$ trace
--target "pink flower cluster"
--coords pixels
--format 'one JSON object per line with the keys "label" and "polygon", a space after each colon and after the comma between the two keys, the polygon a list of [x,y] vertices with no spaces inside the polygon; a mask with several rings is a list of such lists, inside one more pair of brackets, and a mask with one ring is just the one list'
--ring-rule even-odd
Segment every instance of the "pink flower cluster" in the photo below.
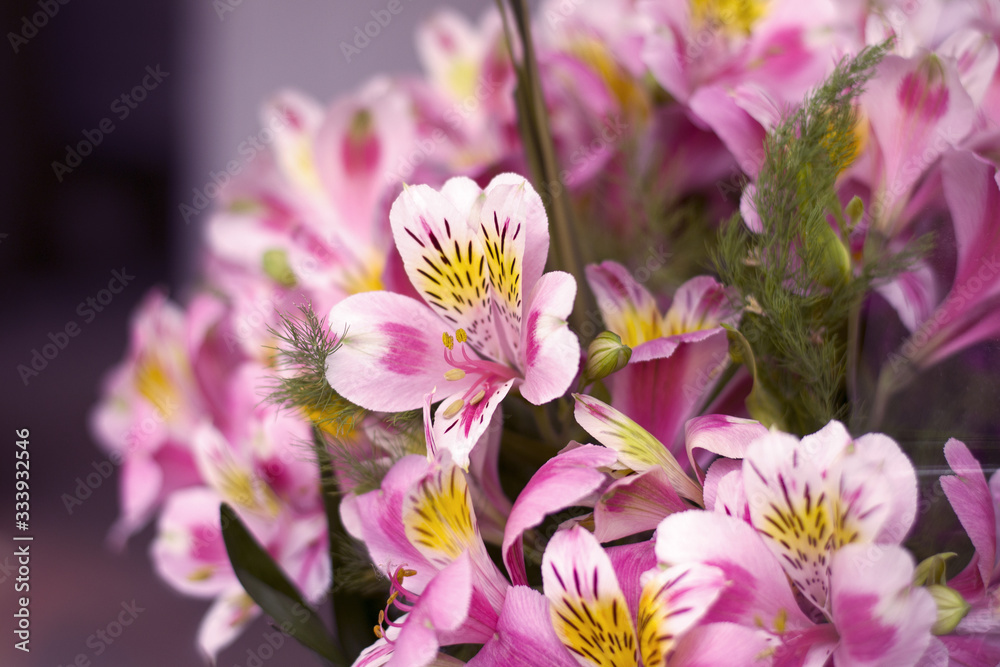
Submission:
{"label": "pink flower cluster", "polygon": [[[262,399],[276,375],[272,326],[302,303],[324,316],[340,347],[326,361],[326,379],[338,396],[377,415],[422,409],[424,441],[416,454],[374,416],[343,436],[359,457],[385,469],[379,489],[356,489],[344,475],[339,519],[387,579],[387,609],[358,665],[462,665],[439,649],[454,644],[483,645],[469,665],[996,665],[1000,660],[1000,480],[988,481],[965,445],[952,439],[944,450],[955,473],[941,482],[976,551],[972,563],[948,585],[970,607],[962,620],[942,630],[943,602],[914,581],[916,562],[903,545],[917,519],[917,474],[903,450],[885,434],[852,437],[838,421],[800,439],[744,418],[750,379],[744,372],[716,393],[715,381],[730,363],[728,332],[745,315],[728,288],[709,275],[691,276],[668,295],[627,266],[641,263],[645,196],[664,209],[695,200],[717,220],[740,209],[750,230],[761,230],[752,198],[766,136],[841,60],[893,35],[892,46],[858,101],[855,152],[836,184],[843,203],[859,196],[866,214],[851,228],[848,252],[856,259],[872,235],[899,249],[929,228],[954,241],[954,259],[928,258],[878,290],[906,332],[890,362],[922,370],[1000,333],[1000,6],[994,3],[695,0],[680,2],[549,0],[532,19],[542,88],[560,173],[557,182],[531,184],[513,96],[516,78],[500,15],[492,9],[476,25],[450,10],[434,15],[416,35],[424,76],[375,80],[325,107],[297,92],[280,92],[262,111],[276,139],[223,193],[204,233],[203,285],[184,307],[152,292],[135,314],[127,357],[109,375],[91,427],[102,447],[120,456],[120,517],[111,534],[118,544],[155,519],[153,559],[161,578],[183,593],[211,599],[197,643],[213,659],[260,611],[238,582],[226,554],[217,507],[228,502],[308,601],[320,601],[332,586],[326,519],[309,414],[277,408]],[[497,461],[507,419],[575,402],[575,421],[597,444],[569,443],[534,470],[513,503],[501,487]],[[580,244],[614,236],[633,251],[586,267],[586,286],[564,271],[546,271],[551,235],[542,196],[566,191],[581,214]],[[567,322],[582,288],[594,294],[599,310],[587,315],[632,348],[629,363],[603,381],[604,401],[579,379],[586,352]]]}

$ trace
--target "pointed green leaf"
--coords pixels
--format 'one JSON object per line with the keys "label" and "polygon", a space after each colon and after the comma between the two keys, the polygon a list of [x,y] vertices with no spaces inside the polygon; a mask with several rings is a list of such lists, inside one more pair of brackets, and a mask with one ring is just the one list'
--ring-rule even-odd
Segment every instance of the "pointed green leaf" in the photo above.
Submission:
{"label": "pointed green leaf", "polygon": [[341,665],[346,664],[315,610],[309,605],[275,562],[251,534],[230,506],[224,503],[220,507],[221,524],[226,549],[235,573],[248,595],[274,620],[281,630],[332,663]]}

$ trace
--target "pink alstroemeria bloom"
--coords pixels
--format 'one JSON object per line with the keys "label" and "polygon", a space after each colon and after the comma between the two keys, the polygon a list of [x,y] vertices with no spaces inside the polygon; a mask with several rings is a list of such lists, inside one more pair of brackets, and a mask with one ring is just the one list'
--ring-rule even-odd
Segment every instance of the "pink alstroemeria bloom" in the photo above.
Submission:
{"label": "pink alstroemeria bloom", "polygon": [[576,395],[575,419],[589,434],[616,454],[614,469],[630,473],[614,481],[604,490],[595,506],[594,518],[595,534],[602,543],[654,528],[667,514],[703,505],[702,490],[699,484],[689,477],[685,469],[664,444],[624,414],[590,396]]}
{"label": "pink alstroemeria bloom", "polygon": [[698,622],[728,585],[724,572],[715,567],[694,562],[657,570],[641,548],[627,554],[640,563],[620,563],[617,569],[611,557],[600,545],[595,537],[579,526],[557,532],[548,545],[542,561],[543,590],[549,601],[551,622],[559,639],[582,667],[602,667],[606,665],[629,667],[692,664],[686,661],[674,661],[670,655],[689,629]]}
{"label": "pink alstroemeria bloom", "polygon": [[[667,517],[658,529],[657,556],[669,563],[696,561],[722,568],[734,583],[706,618],[706,623],[737,623],[765,629],[775,642],[773,665],[823,664],[832,655],[835,665],[917,664],[926,651],[941,650],[931,642],[930,628],[938,613],[928,591],[912,587],[914,564],[911,556],[899,546],[915,519],[917,486],[915,469],[896,443],[882,434],[868,434],[853,440],[840,422],[832,422],[818,432],[800,439],[773,430],[747,445],[742,463],[722,458],[710,467],[706,481],[706,505],[715,505],[712,512],[691,511]],[[795,602],[788,581],[804,599]]]}
{"label": "pink alstroemeria bloom", "polygon": [[958,253],[955,275],[950,291],[934,312],[901,348],[902,356],[919,369],[925,369],[972,345],[997,336],[1000,330],[1000,260],[997,256],[1000,248],[1000,176],[994,167],[969,151],[952,151],[944,157],[942,164],[945,197],[951,211]]}
{"label": "pink alstroemeria bloom", "polygon": [[[931,645],[931,627],[936,618],[936,605],[927,590],[912,585],[915,566],[911,555],[896,545],[883,545],[873,552],[868,544],[847,544],[831,555],[822,578],[828,583],[828,610],[813,621],[803,613],[788,578],[797,568],[767,547],[766,537],[739,519],[716,512],[695,510],[667,516],[656,530],[656,554],[659,561],[677,566],[699,564],[720,570],[727,585],[687,639],[692,641],[699,630],[709,637],[730,637],[725,651],[743,657],[715,662],[701,661],[694,664],[796,666],[825,665],[832,656],[834,666],[916,665]],[[707,643],[701,641],[694,649],[704,650]]]}
{"label": "pink alstroemeria bloom", "polygon": [[336,391],[353,403],[372,410],[392,412],[422,408],[424,396],[447,384],[446,396],[435,414],[434,431],[439,446],[450,451],[458,465],[468,466],[469,451],[487,427],[498,404],[516,383],[525,399],[538,406],[563,395],[576,375],[579,362],[579,341],[566,325],[576,291],[574,278],[563,272],[543,273],[549,242],[547,221],[541,199],[526,180],[511,173],[495,177],[484,191],[467,178],[451,178],[439,192],[427,186],[406,187],[389,212],[393,234],[408,276],[424,302],[391,292],[375,292],[350,296],[333,307],[328,319],[332,332],[342,335],[340,349],[327,359],[327,380]]}
{"label": "pink alstroemeria bloom", "polygon": [[406,93],[387,79],[376,79],[354,94],[341,97],[326,109],[299,93],[285,91],[276,95],[263,110],[265,146],[256,141],[247,146],[244,168],[222,192],[222,205],[209,222],[206,237],[212,256],[213,279],[224,284],[232,295],[244,293],[238,281],[266,277],[269,291],[292,294],[325,310],[348,294],[382,288],[390,246],[388,230],[381,224],[383,201],[400,183],[392,171],[413,143],[415,128]]}
{"label": "pink alstroemeria bloom", "polygon": [[988,484],[980,465],[963,442],[951,438],[945,445],[944,452],[950,467],[957,474],[940,477],[941,485],[951,505],[972,542],[975,552],[968,566],[947,584],[965,598],[972,607],[952,633],[939,638],[954,659],[962,664],[978,667],[992,666],[1000,663],[1000,549],[998,541],[1000,534],[1000,473],[994,473]]}
{"label": "pink alstroemeria bloom", "polygon": [[748,0],[739,3],[693,2],[642,2],[639,9],[648,19],[648,27],[643,56],[657,82],[691,111],[692,119],[711,128],[725,143],[745,173],[754,176],[762,163],[761,141],[785,109],[799,104],[807,91],[821,81],[832,68],[837,7],[830,1],[812,2],[807,5],[791,0]]}
{"label": "pink alstroemeria bloom", "polygon": [[[535,473],[516,500],[508,518],[502,546],[502,557],[515,584],[527,584],[522,541],[525,533],[541,524],[545,517],[573,506],[591,507],[595,538],[604,542],[654,529],[666,515],[702,506],[712,509],[718,492],[717,478],[725,466],[738,467],[749,442],[769,432],[758,422],[719,415],[708,415],[690,420],[686,429],[687,454],[699,478],[691,480],[664,445],[626,416],[592,397],[577,395],[576,420],[603,446],[571,444],[548,461]],[[707,477],[695,463],[705,452],[723,457],[712,466]]]}
{"label": "pink alstroemeria bloom", "polygon": [[372,650],[360,665],[380,664],[376,660],[391,652],[390,665],[424,665],[436,655],[439,646],[457,643],[487,643],[496,628],[510,584],[490,559],[480,535],[466,474],[442,451],[440,460],[428,461],[425,457],[407,456],[396,463],[383,480],[381,488],[358,496],[346,496],[340,508],[346,530],[366,544],[373,562],[391,577],[392,595],[389,605],[407,613],[399,619],[388,621],[388,629],[378,631],[379,639],[391,645],[380,651]]}
{"label": "pink alstroemeria bloom", "polygon": [[91,415],[91,430],[99,443],[109,454],[110,462],[122,466],[119,487],[121,514],[111,532],[111,540],[119,545],[148,521],[161,503],[174,491],[200,482],[190,443],[190,434],[199,422],[213,417],[213,407],[204,395],[203,386],[221,382],[218,374],[199,367],[200,349],[206,342],[208,322],[218,314],[212,299],[197,299],[186,312],[157,290],[149,293],[132,316],[129,350],[125,359],[108,374],[103,391],[103,398]]}
{"label": "pink alstroemeria bloom", "polygon": [[860,100],[864,116],[868,119],[875,148],[872,170],[872,198],[869,206],[874,226],[890,237],[899,236],[908,219],[903,210],[917,182],[937,159],[951,147],[959,144],[972,129],[976,114],[972,100],[962,85],[955,66],[950,60],[931,53],[921,53],[909,59],[890,54],[882,61]]}
{"label": "pink alstroemeria bloom", "polygon": [[587,266],[587,279],[595,295],[606,326],[634,350],[628,365],[605,380],[612,395],[612,405],[666,445],[675,456],[683,452],[683,426],[712,387],[713,380],[729,362],[728,341],[723,324],[734,325],[741,316],[731,306],[726,289],[711,277],[701,276],[691,279],[678,288],[667,312],[663,316],[654,298],[622,265],[606,260],[603,264]]}
{"label": "pink alstroemeria bloom", "polygon": [[756,440],[748,447],[742,466],[743,485],[749,504],[750,521],[776,556],[785,563],[788,575],[807,599],[823,612],[830,613],[830,561],[836,551],[848,544],[900,545],[908,534],[916,515],[917,479],[912,463],[893,440],[882,434],[867,434],[853,440],[842,423],[831,421],[824,429],[800,439],[774,430]]}

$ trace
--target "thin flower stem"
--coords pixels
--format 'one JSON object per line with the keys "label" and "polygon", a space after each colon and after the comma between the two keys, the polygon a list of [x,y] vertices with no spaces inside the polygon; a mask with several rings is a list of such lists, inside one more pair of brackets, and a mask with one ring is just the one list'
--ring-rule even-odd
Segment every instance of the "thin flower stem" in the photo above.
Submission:
{"label": "thin flower stem", "polygon": [[560,439],[547,409],[545,405],[534,406],[533,412],[539,431],[545,441],[556,446],[560,446]]}
{"label": "thin flower stem", "polygon": [[860,398],[858,392],[858,374],[860,359],[860,347],[861,343],[860,326],[861,321],[860,312],[863,301],[863,295],[858,297],[850,307],[848,312],[847,333],[847,344],[846,381],[848,396],[848,403],[851,407],[850,421],[853,427],[860,419]]}
{"label": "thin flower stem", "polygon": [[345,664],[353,661],[367,645],[364,638],[370,630],[361,614],[347,613],[358,601],[345,587],[338,585],[338,573],[333,557],[337,547],[337,536],[343,534],[344,530],[339,513],[339,490],[333,468],[333,463],[322,435],[318,427],[314,427],[314,448],[318,460],[322,493],[328,533],[328,548],[331,561],[331,576],[333,584],[330,602],[334,620],[336,641],[346,659]]}
{"label": "thin flower stem", "polygon": [[[525,0],[509,0],[523,51],[523,59],[520,65],[515,64],[518,80],[517,96],[521,134],[529,164],[542,195],[547,201],[553,239],[551,259],[551,268],[566,271],[574,277],[577,287],[574,309],[569,318],[570,327],[580,335],[584,334],[583,326],[588,312],[596,312],[596,303],[587,286],[583,269],[583,262],[577,238],[578,228],[574,222],[566,188],[559,178],[559,171],[548,121],[548,114],[540,81],[538,66],[531,33],[529,12]],[[503,3],[498,0],[505,25],[512,58],[514,51]],[[584,346],[590,341],[582,339]]]}
{"label": "thin flower stem", "polygon": [[901,355],[892,355],[880,370],[873,406],[866,429],[869,433],[880,429],[884,420],[889,402],[893,396],[908,385],[916,376],[910,361],[900,361]]}

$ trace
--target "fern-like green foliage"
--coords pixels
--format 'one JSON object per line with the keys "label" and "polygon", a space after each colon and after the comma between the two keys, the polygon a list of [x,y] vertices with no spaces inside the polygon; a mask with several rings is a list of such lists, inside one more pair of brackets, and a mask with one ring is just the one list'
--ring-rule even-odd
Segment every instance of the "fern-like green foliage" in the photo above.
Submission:
{"label": "fern-like green foliage", "polygon": [[[421,414],[419,410],[399,413],[373,414],[342,397],[328,384],[325,372],[327,358],[339,349],[339,339],[307,304],[296,314],[281,313],[279,326],[269,331],[278,341],[276,352],[276,374],[271,385],[268,401],[307,416],[315,426],[317,444],[325,445],[325,453],[319,458],[348,479],[354,492],[361,493],[379,487],[384,476],[393,462],[408,454],[426,452]],[[361,421],[366,419],[364,436],[360,434]]]}
{"label": "fern-like green foliage", "polygon": [[737,215],[722,228],[713,260],[723,282],[735,288],[740,307],[746,307],[740,328],[756,360],[760,390],[770,397],[764,408],[757,404],[755,418],[801,435],[816,431],[832,419],[849,420],[854,406],[848,395],[849,349],[857,342],[850,325],[864,297],[877,282],[892,277],[910,266],[920,249],[915,247],[901,254],[890,254],[883,243],[870,237],[860,261],[853,261],[848,249],[853,217],[845,214],[834,187],[838,176],[853,160],[857,151],[855,101],[889,47],[887,43],[861,51],[856,58],[840,64],[826,82],[769,134],[752,202],[762,226],[760,233],[750,231]]}
{"label": "fern-like green foliage", "polygon": [[300,317],[281,312],[279,327],[270,329],[270,333],[278,339],[276,359],[278,373],[268,398],[273,403],[298,410],[325,432],[339,434],[351,431],[368,412],[349,402],[334,391],[327,381],[325,375],[326,359],[340,347],[337,337],[309,306],[300,306]]}

